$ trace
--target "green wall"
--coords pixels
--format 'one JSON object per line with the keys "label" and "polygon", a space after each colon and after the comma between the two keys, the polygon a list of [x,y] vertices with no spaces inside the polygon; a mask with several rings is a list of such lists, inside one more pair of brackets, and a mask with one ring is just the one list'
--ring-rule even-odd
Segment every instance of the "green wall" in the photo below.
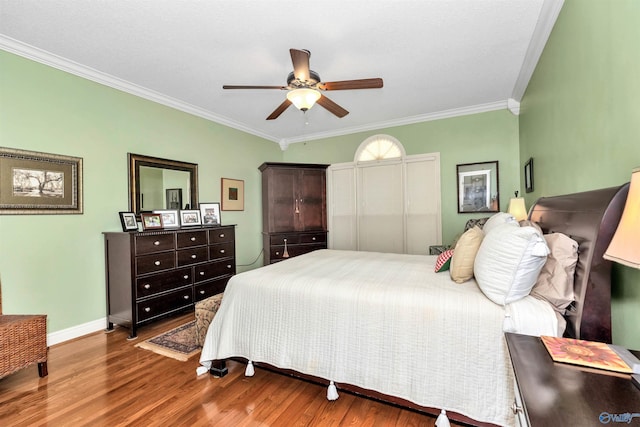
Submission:
{"label": "green wall", "polygon": [[[121,231],[118,212],[128,210],[127,152],[199,163],[199,197],[202,202],[220,201],[220,177],[226,177],[245,180],[245,210],[241,212],[222,212],[222,224],[237,224],[237,264],[251,264],[261,252],[261,188],[258,167],[264,160],[280,161],[283,153],[277,144],[101,85],[0,50],[0,146],[82,157],[84,165],[84,215],[0,215],[0,275],[2,282],[3,312],[8,313],[47,313],[49,317],[48,331],[53,332],[94,321],[106,316],[103,231]],[[240,266],[239,271],[251,268]],[[261,265],[261,257],[255,265]]]}
{"label": "green wall", "polygon": [[[534,158],[534,192],[525,195],[529,205],[536,197],[582,191],[619,185],[629,180],[633,168],[640,165],[640,109],[637,104],[640,97],[640,56],[638,52],[640,41],[640,3],[636,0],[565,0],[564,5],[521,104],[520,129],[520,162],[524,163],[530,156]],[[612,314],[613,318],[613,339],[615,343],[640,350],[640,271],[615,264],[614,270]]]}
{"label": "green wall", "polygon": [[457,234],[461,233],[468,219],[486,216],[488,214],[457,214],[456,164],[492,161],[499,161],[499,186],[501,210],[506,210],[509,199],[520,186],[520,169],[518,157],[518,117],[505,110],[484,113],[426,122],[359,133],[309,142],[291,144],[284,154],[285,162],[306,162],[329,163],[351,162],[359,145],[370,136],[377,134],[388,134],[400,140],[408,155],[436,152],[440,152],[442,219],[443,243],[451,243]]}

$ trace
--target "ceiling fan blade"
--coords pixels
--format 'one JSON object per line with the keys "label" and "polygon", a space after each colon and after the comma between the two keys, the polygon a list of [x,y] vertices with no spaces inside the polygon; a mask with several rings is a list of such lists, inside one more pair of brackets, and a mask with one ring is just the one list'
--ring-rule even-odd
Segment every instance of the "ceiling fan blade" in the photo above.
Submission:
{"label": "ceiling fan blade", "polygon": [[279,117],[292,103],[289,99],[285,99],[283,103],[278,106],[267,118],[266,120],[273,120]]}
{"label": "ceiling fan blade", "polygon": [[326,109],[333,114],[340,118],[346,116],[349,112],[322,94],[321,97],[315,102],[320,105]]}
{"label": "ceiling fan blade", "polygon": [[285,90],[289,88],[282,86],[268,86],[248,85],[223,85],[223,89],[278,89]]}
{"label": "ceiling fan blade", "polygon": [[345,90],[360,89],[383,88],[383,80],[380,78],[371,78],[369,79],[360,79],[343,81],[325,82],[320,83],[318,86],[320,89],[329,91],[332,90]]}
{"label": "ceiling fan blade", "polygon": [[290,53],[293,65],[295,78],[301,81],[309,80],[310,76],[310,69],[309,64],[310,52],[307,50],[290,49]]}

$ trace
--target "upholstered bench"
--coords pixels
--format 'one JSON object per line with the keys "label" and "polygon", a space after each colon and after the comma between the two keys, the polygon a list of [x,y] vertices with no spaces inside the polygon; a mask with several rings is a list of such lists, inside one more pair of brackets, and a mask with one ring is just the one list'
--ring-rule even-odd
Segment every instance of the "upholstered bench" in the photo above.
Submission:
{"label": "upholstered bench", "polygon": [[223,292],[200,301],[195,304],[196,340],[201,347],[204,343],[208,328],[220,306],[223,296]]}

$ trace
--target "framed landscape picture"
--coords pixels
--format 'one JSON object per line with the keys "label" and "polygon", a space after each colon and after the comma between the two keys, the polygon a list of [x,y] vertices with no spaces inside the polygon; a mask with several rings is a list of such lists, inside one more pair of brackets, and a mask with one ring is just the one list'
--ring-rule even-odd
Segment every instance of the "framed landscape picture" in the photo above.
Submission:
{"label": "framed landscape picture", "polygon": [[161,214],[162,223],[164,228],[176,228],[180,226],[179,218],[178,214],[178,210],[154,210],[153,213]]}
{"label": "framed landscape picture", "polygon": [[0,214],[83,214],[82,175],[83,171],[82,158],[0,147]]}
{"label": "framed landscape picture", "polygon": [[180,222],[181,226],[192,226],[201,225],[200,210],[180,210]]}

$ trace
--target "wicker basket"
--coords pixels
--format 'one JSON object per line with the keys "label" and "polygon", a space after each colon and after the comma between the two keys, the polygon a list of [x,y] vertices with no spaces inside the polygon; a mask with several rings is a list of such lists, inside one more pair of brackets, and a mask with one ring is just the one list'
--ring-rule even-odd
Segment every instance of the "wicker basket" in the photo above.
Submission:
{"label": "wicker basket", "polygon": [[33,364],[38,363],[39,376],[43,377],[47,375],[47,356],[48,350],[46,340],[46,315],[2,315],[1,288],[0,286],[0,379],[8,375]]}

